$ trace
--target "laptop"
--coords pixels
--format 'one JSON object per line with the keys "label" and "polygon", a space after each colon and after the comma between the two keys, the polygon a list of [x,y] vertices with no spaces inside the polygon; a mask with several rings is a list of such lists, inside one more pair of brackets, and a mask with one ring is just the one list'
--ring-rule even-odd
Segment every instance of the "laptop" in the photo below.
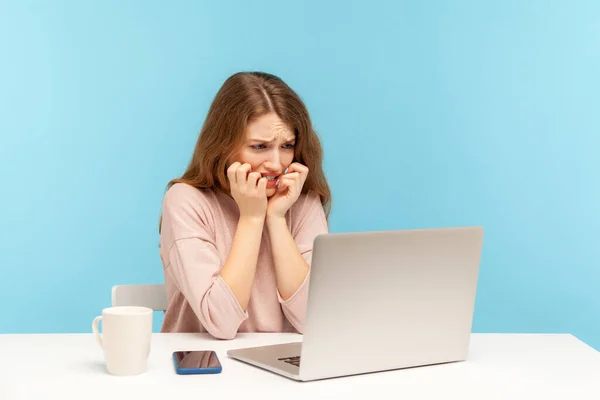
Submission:
{"label": "laptop", "polygon": [[480,227],[444,228],[319,234],[314,240],[305,325],[301,341],[289,343],[229,350],[227,355],[232,358],[298,381],[308,381],[407,368],[465,361],[468,355],[484,230]]}

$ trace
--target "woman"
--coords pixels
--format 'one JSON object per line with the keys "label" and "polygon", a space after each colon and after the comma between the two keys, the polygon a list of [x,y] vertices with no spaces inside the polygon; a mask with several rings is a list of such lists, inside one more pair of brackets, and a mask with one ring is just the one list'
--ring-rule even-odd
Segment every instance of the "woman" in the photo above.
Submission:
{"label": "woman", "polygon": [[182,177],[170,182],[163,201],[161,224],[160,252],[169,302],[161,332],[207,332],[216,338],[231,339],[239,332],[303,332],[313,241],[316,236],[328,232],[328,219],[331,195],[322,167],[322,148],[305,106],[296,93],[277,77],[266,73],[236,73],[225,81],[211,105],[188,168]]}

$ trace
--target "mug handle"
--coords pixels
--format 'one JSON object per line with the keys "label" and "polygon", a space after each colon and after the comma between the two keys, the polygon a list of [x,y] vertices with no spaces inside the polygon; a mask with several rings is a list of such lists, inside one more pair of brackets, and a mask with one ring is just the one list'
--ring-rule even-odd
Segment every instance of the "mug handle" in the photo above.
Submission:
{"label": "mug handle", "polygon": [[100,321],[102,318],[102,316],[98,316],[93,320],[92,325],[92,330],[101,348],[102,346],[103,348],[103,343],[102,338],[100,334],[98,329],[98,325]]}

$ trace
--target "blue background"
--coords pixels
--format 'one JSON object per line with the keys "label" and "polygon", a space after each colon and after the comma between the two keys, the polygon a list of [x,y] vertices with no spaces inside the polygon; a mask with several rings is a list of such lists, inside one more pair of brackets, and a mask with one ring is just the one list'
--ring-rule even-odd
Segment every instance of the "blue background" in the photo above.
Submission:
{"label": "blue background", "polygon": [[163,283],[156,231],[165,184],[184,171],[212,97],[229,74],[242,70],[266,70],[284,78],[305,99],[325,147],[325,168],[335,197],[330,230],[337,231],[481,225],[486,231],[473,329],[477,332],[569,332],[600,350],[600,156],[600,1],[415,1],[289,2],[165,1],[41,2],[2,2],[0,8],[0,179],[2,183],[0,244],[1,304],[0,333],[35,332],[90,332],[92,318],[110,303],[110,287],[117,283]]}

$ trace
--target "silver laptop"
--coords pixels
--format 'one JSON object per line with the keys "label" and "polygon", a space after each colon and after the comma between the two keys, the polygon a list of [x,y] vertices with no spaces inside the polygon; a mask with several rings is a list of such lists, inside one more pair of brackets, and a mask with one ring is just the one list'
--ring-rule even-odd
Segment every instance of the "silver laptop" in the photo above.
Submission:
{"label": "silver laptop", "polygon": [[314,241],[305,326],[302,342],[229,350],[227,356],[299,381],[306,381],[466,360],[469,347],[484,229],[478,227],[450,228],[343,233],[332,233],[318,236]]}

